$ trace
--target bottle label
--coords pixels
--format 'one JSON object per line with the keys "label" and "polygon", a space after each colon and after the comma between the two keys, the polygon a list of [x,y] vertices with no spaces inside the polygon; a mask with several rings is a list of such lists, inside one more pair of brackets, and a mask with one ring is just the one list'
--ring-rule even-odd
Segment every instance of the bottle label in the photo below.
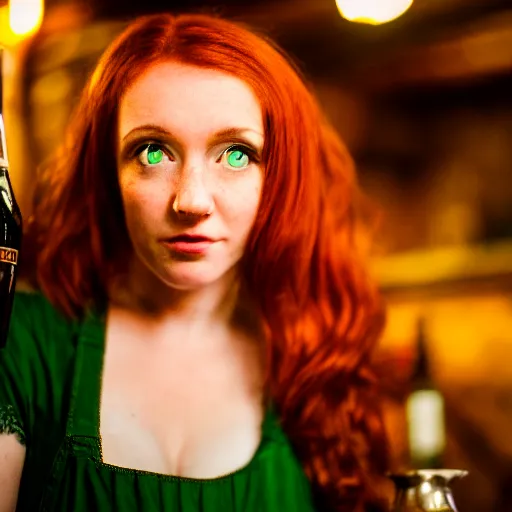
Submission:
{"label": "bottle label", "polygon": [[418,459],[440,455],[443,451],[445,446],[445,432],[444,401],[441,394],[436,390],[419,390],[412,393],[408,399],[406,408],[408,419],[410,450],[413,458]]}
{"label": "bottle label", "polygon": [[18,251],[15,249],[10,248],[0,247],[0,262],[10,263],[14,265],[16,265],[18,260]]}

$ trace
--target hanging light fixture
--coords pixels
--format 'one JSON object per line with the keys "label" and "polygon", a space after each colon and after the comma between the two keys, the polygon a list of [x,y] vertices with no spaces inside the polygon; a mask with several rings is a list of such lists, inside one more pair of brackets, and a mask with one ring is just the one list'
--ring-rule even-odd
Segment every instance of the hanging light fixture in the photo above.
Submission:
{"label": "hanging light fixture", "polygon": [[44,0],[11,0],[0,8],[0,47],[12,47],[24,40],[32,36],[37,32],[41,25],[44,13]]}
{"label": "hanging light fixture", "polygon": [[397,18],[407,11],[413,2],[413,0],[336,0],[337,7],[341,15],[346,19],[350,21],[376,25],[386,23]]}
{"label": "hanging light fixture", "polygon": [[13,33],[19,36],[26,37],[36,32],[39,28],[42,22],[44,7],[44,0],[9,0],[9,24]]}

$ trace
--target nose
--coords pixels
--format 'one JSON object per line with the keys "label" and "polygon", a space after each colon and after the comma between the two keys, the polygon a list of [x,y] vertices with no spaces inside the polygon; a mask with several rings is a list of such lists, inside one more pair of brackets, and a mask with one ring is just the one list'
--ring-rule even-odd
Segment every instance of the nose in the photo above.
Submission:
{"label": "nose", "polygon": [[183,169],[179,176],[174,199],[172,205],[172,209],[178,216],[197,217],[204,217],[213,214],[213,199],[204,182],[204,174],[200,168],[193,168]]}

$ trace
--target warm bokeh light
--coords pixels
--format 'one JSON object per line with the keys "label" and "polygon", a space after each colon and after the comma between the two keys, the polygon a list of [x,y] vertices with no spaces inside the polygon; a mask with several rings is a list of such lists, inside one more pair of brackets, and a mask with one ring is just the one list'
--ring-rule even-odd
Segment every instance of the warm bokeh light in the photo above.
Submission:
{"label": "warm bokeh light", "polygon": [[41,25],[44,12],[44,0],[10,0],[9,4],[0,7],[0,47],[10,47],[35,34]]}
{"label": "warm bokeh light", "polygon": [[9,24],[13,33],[20,36],[27,36],[37,31],[42,22],[44,7],[44,0],[10,0],[9,5]]}
{"label": "warm bokeh light", "polygon": [[337,7],[343,17],[350,21],[377,25],[388,22],[397,18],[405,12],[411,5],[414,0],[336,0]]}

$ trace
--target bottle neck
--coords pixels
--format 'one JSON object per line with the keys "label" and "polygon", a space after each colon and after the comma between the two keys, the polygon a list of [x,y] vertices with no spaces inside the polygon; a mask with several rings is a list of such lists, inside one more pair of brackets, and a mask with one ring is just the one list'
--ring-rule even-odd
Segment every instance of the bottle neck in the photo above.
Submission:
{"label": "bottle neck", "polygon": [[15,197],[14,191],[13,191],[9,175],[8,168],[0,166],[0,204],[4,205],[11,213],[17,224],[21,226],[21,213]]}
{"label": "bottle neck", "polygon": [[0,166],[0,201],[12,212],[14,208],[14,204],[12,191],[8,172],[7,168]]}
{"label": "bottle neck", "polygon": [[428,353],[426,339],[425,321],[421,319],[417,323],[416,338],[416,359],[414,367],[414,371],[411,380],[414,388],[431,388],[431,374]]}

